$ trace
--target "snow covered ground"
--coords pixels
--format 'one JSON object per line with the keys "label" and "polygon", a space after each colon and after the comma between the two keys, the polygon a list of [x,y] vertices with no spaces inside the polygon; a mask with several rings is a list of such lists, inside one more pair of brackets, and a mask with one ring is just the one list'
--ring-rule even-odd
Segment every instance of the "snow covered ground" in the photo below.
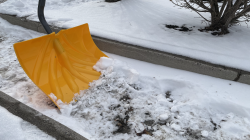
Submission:
{"label": "snow covered ground", "polygon": [[4,108],[0,106],[0,129],[0,136],[1,140],[55,140],[54,138],[47,134],[42,131],[35,126],[27,122],[16,116],[15,116],[9,112]]}
{"label": "snow covered ground", "polygon": [[172,139],[175,140],[197,139],[250,140],[250,86],[248,85],[184,71],[161,66],[126,58],[107,53],[110,58],[103,58],[96,64],[94,68],[102,73],[100,79],[91,83],[89,90],[81,91],[76,101],[68,105],[63,105],[60,111],[54,106],[52,101],[36,87],[26,75],[20,65],[15,55],[14,50],[12,45],[16,42],[29,39],[43,35],[39,33],[16,26],[10,24],[0,18],[0,90],[65,125],[89,139],[94,140],[100,139],[129,140],[137,139],[146,140]]}
{"label": "snow covered ground", "polygon": [[[250,30],[244,22],[241,25],[230,28],[230,34],[219,37],[213,36],[209,33],[203,32],[199,32],[198,29],[208,26],[205,23],[201,24],[201,20],[197,14],[186,9],[180,9],[176,7],[168,0],[125,0],[115,3],[105,3],[104,0],[47,0],[45,11],[45,16],[49,24],[58,26],[68,28],[87,23],[89,23],[91,34],[111,39],[129,43],[181,55],[202,60],[213,63],[250,71],[250,51],[249,46],[250,42],[249,38]],[[26,17],[31,20],[38,21],[37,14],[37,0],[8,0],[0,5],[0,13],[15,15],[22,17]],[[189,32],[182,32],[164,27],[167,24],[182,26],[184,25],[193,30]],[[207,17],[210,15],[206,14],[203,16]]]}

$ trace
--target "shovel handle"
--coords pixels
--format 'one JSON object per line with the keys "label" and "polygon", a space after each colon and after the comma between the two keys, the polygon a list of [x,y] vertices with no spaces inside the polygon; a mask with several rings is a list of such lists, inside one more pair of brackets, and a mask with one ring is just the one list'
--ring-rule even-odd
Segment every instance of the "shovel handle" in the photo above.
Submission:
{"label": "shovel handle", "polygon": [[51,34],[52,32],[52,31],[45,19],[44,14],[44,9],[46,1],[47,0],[39,0],[38,7],[38,17],[40,22],[43,26],[47,33],[47,34]]}

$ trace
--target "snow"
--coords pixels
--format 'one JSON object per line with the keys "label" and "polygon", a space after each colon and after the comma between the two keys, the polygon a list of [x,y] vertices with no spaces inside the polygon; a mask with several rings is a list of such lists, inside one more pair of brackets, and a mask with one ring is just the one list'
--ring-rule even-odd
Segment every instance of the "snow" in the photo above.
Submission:
{"label": "snow", "polygon": [[[86,23],[89,23],[91,34],[94,35],[115,40],[145,47],[168,52],[193,58],[213,63],[240,69],[247,71],[250,71],[250,67],[249,62],[250,58],[249,39],[249,29],[245,23],[243,23],[239,26],[234,26],[230,28],[230,34],[218,37],[205,32],[199,32],[198,29],[203,28],[208,25],[200,22],[202,19],[194,12],[176,7],[168,0],[124,0],[114,3],[107,3],[102,0],[50,0],[46,2],[45,13],[45,17],[49,24],[65,28],[69,28]],[[19,17],[26,17],[31,20],[38,21],[37,14],[37,1],[31,0],[9,0],[0,4],[0,13],[15,15]],[[192,27],[192,32],[182,32],[171,29],[165,28],[165,24],[169,24],[188,27],[188,28]],[[208,13],[203,16],[209,17]]]}
{"label": "snow", "polygon": [[204,137],[208,137],[208,132],[203,130],[202,132],[201,130],[201,135]]}
{"label": "snow", "polygon": [[169,113],[165,113],[165,114],[160,115],[159,120],[164,121],[166,121],[169,117]]}
{"label": "snow", "polygon": [[19,7],[24,7],[24,4],[20,1],[16,1],[10,4],[14,5],[12,6]]}
{"label": "snow", "polygon": [[101,58],[93,68],[102,73],[99,79],[90,83],[90,88],[79,93],[69,105],[62,105],[61,110],[57,109],[51,100],[36,86],[32,82],[26,75],[18,62],[13,49],[13,44],[21,40],[26,40],[43,35],[39,33],[16,26],[13,26],[0,18],[0,26],[1,30],[0,35],[0,90],[59,122],[65,125],[78,133],[91,140],[102,139],[122,139],[129,140],[138,139],[151,140],[166,139],[164,138],[181,140],[192,139],[236,139],[245,140],[250,139],[250,86],[232,81],[224,80],[207,76],[148,63],[119,56],[107,53],[110,58]]}
{"label": "snow", "polygon": [[56,139],[48,135],[39,129],[35,126],[23,120],[16,116],[15,116],[9,112],[4,108],[0,106],[0,129],[0,134],[1,140],[54,140]]}
{"label": "snow", "polygon": [[171,126],[171,128],[175,130],[176,131],[181,131],[182,129],[180,128],[182,127],[176,124],[174,122]]}

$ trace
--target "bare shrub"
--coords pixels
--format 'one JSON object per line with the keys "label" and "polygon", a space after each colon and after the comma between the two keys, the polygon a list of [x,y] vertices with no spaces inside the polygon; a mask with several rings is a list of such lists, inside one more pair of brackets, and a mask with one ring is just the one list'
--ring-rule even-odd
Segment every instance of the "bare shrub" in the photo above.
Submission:
{"label": "bare shrub", "polygon": [[[250,16],[248,12],[250,11],[250,0],[169,0],[174,4],[180,7],[186,8],[196,12],[201,17],[205,20],[204,21],[209,23],[209,26],[202,30],[212,31],[219,30],[220,30],[220,32],[216,32],[216,34],[225,34],[229,33],[228,29],[231,25],[238,24],[241,22],[249,22],[249,20]],[[202,13],[209,12],[211,15],[210,19],[205,18],[202,14]]]}

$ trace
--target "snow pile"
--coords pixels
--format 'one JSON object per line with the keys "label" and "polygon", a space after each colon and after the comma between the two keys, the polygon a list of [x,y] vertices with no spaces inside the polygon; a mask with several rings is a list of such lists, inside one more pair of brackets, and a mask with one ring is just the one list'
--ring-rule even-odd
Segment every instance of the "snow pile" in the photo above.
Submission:
{"label": "snow pile", "polygon": [[125,139],[129,140],[134,139],[196,139],[250,139],[250,109],[243,107],[232,102],[225,102],[225,100],[219,98],[209,97],[207,93],[199,87],[188,82],[169,80],[158,80],[149,77],[141,76],[133,69],[129,68],[126,64],[118,60],[109,58],[101,58],[94,68],[102,73],[100,78],[90,84],[90,88],[81,92],[80,95],[75,97],[75,101],[68,106],[64,106],[63,110],[68,110],[64,115],[70,115],[79,120],[87,132],[93,135],[97,135],[99,139]]}

